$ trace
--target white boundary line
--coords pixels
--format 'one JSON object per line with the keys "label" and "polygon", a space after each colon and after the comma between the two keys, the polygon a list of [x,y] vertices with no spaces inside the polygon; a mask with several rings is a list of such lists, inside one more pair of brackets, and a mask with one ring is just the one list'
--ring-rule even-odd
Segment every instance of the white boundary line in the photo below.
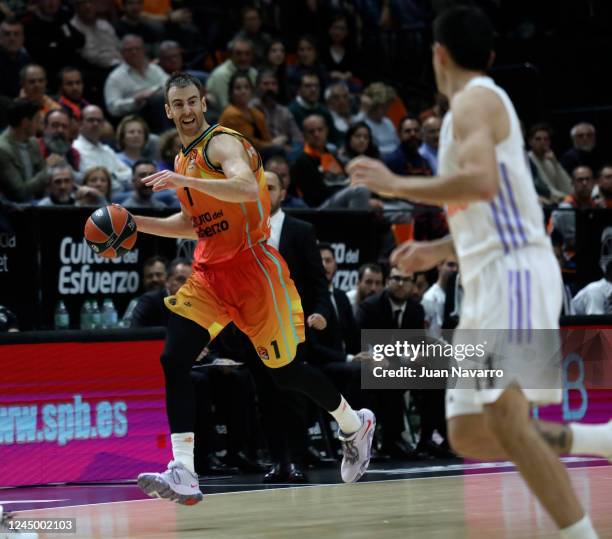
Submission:
{"label": "white boundary line", "polygon": [[[343,487],[347,484],[341,483],[336,483],[332,484],[316,484],[288,487],[282,487],[230,492],[204,494],[204,497],[238,494],[246,494],[260,492],[287,491],[287,490],[322,487]],[[22,510],[18,513],[28,512],[47,511],[55,509],[62,509],[82,507],[88,507],[123,503],[146,502],[160,502],[169,503],[165,500],[150,498],[142,498],[144,499],[117,501],[74,505],[35,509]],[[377,480],[360,483],[355,483],[355,485],[364,485],[380,483],[421,480],[446,479],[461,477],[465,478],[466,474],[455,474],[453,475],[442,475],[426,477],[418,477]],[[520,474],[515,470],[467,474],[468,477],[477,477],[508,474]],[[579,470],[606,467],[605,465],[602,466],[585,466],[568,469],[571,470]]]}

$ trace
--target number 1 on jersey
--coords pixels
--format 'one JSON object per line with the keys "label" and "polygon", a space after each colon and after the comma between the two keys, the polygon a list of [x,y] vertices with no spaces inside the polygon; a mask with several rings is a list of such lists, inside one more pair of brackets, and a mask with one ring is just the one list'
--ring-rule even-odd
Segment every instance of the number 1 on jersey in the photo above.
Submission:
{"label": "number 1 on jersey", "polygon": [[185,192],[189,201],[190,206],[193,206],[194,204],[190,191],[188,187],[184,187]]}

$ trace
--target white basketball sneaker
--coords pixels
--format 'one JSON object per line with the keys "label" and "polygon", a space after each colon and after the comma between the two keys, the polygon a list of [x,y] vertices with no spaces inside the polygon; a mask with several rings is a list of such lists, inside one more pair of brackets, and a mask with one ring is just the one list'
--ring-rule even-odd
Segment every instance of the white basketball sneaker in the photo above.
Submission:
{"label": "white basketball sneaker", "polygon": [[195,505],[203,499],[203,495],[199,488],[199,480],[197,475],[190,472],[181,462],[175,461],[171,461],[168,465],[168,469],[162,473],[143,473],[138,476],[137,484],[148,496],[166,499],[185,505]]}
{"label": "white basketball sneaker", "polygon": [[[14,515],[3,510],[3,506],[0,504],[0,539],[38,539],[39,535],[36,533],[19,532],[15,521],[13,521]],[[11,525],[11,520],[14,523]]]}
{"label": "white basketball sneaker", "polygon": [[361,428],[357,431],[349,435],[347,435],[340,431],[339,436],[344,454],[341,466],[341,477],[344,482],[349,483],[358,481],[366,471],[369,465],[371,454],[371,447],[376,424],[376,418],[372,411],[364,408],[357,412],[362,422]]}

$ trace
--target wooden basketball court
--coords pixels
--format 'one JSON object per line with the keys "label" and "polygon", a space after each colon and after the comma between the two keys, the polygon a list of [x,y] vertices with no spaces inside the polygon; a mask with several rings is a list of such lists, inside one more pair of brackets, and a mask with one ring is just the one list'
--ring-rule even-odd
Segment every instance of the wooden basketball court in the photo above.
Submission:
{"label": "wooden basketball court", "polygon": [[[306,539],[349,538],[489,539],[504,538],[558,538],[558,533],[547,516],[527,490],[518,474],[513,471],[410,479],[376,480],[350,485],[321,485],[236,492],[207,495],[202,503],[192,507],[179,506],[162,500],[147,499],[24,511],[19,512],[19,517],[77,517],[77,537],[182,539],[187,538],[225,539],[230,538],[269,539],[277,538]],[[570,474],[579,496],[589,511],[601,538],[612,537],[612,511],[610,507],[612,467],[608,466],[572,468]],[[56,533],[39,537],[69,537]]]}

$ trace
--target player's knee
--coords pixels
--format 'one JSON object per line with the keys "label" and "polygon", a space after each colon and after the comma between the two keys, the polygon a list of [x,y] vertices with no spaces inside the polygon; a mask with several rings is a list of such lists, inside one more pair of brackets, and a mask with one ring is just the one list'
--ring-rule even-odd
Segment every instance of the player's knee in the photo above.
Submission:
{"label": "player's knee", "polygon": [[484,417],[486,426],[505,449],[511,451],[514,446],[521,443],[521,432],[530,427],[529,404],[520,387],[513,385],[507,388],[497,401],[484,406]]}

